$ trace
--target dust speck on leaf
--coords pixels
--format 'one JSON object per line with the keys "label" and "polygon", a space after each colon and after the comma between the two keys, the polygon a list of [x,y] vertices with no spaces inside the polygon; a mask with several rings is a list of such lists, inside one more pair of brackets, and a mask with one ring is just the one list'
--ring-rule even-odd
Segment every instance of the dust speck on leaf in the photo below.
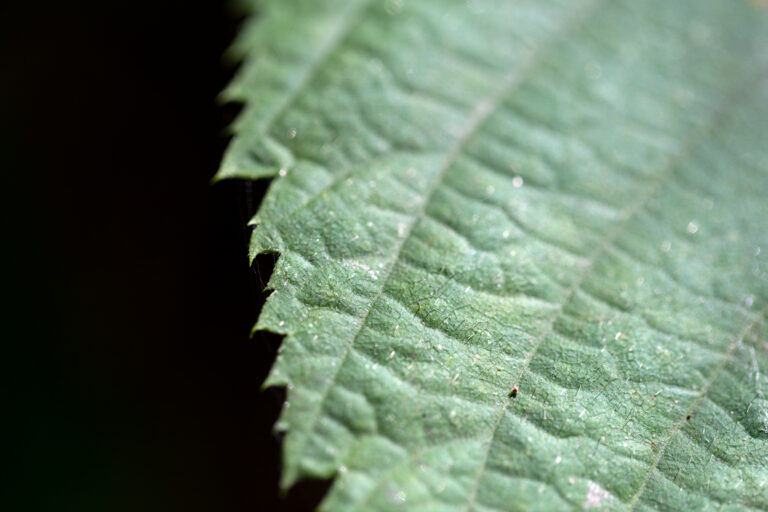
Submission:
{"label": "dust speck on leaf", "polygon": [[590,482],[589,488],[586,497],[584,508],[602,507],[601,506],[604,500],[613,498],[612,494],[606,490],[601,488],[596,482]]}
{"label": "dust speck on leaf", "polygon": [[391,501],[396,505],[402,505],[406,503],[406,493],[403,491],[398,491],[391,494]]}

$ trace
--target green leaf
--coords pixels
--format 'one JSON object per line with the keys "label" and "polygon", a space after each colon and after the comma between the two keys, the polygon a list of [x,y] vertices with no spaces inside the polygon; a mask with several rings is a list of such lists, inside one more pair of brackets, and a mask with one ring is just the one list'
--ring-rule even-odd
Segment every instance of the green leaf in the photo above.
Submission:
{"label": "green leaf", "polygon": [[322,511],[410,510],[459,511],[610,509],[738,510],[768,508],[768,326],[764,321],[768,299],[768,22],[764,8],[745,0],[420,0],[263,0],[233,50],[246,61],[225,97],[246,103],[219,177],[275,177],[253,222],[252,253],[281,253],[269,286],[272,291],[255,327],[286,335],[267,385],[288,386],[288,397],[276,428],[285,431],[283,486],[305,477],[335,478]]}

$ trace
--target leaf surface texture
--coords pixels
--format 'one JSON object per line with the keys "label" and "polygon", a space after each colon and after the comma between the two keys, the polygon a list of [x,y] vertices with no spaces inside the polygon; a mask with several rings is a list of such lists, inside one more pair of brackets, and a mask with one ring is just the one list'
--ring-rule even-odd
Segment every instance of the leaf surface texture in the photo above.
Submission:
{"label": "leaf surface texture", "polygon": [[768,26],[765,7],[747,1],[469,0],[266,0],[254,4],[255,13],[233,49],[245,62],[224,97],[245,103],[218,177],[274,178],[253,223],[252,254],[281,253],[256,327],[286,336],[266,385],[288,386],[288,396],[276,428],[285,431],[283,486],[305,477],[335,478],[321,509],[329,511],[671,510],[760,510],[768,508],[768,328],[764,320],[768,299]]}

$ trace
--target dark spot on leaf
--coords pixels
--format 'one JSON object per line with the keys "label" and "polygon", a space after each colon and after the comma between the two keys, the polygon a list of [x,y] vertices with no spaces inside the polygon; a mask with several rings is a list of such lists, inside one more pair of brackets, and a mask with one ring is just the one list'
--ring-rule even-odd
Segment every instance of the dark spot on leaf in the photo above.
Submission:
{"label": "dark spot on leaf", "polygon": [[518,386],[514,386],[509,392],[508,397],[513,398],[515,398],[517,395],[519,390]]}

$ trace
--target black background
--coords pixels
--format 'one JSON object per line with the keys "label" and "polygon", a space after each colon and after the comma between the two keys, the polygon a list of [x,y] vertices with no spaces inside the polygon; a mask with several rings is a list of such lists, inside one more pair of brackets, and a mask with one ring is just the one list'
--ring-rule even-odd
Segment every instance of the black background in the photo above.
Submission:
{"label": "black background", "polygon": [[231,182],[209,185],[228,140],[225,128],[237,112],[237,107],[216,105],[215,97],[236,71],[220,59],[243,17],[220,2],[131,1],[92,3],[2,3],[0,41],[2,102],[0,144],[3,186],[3,288],[6,301],[2,331],[4,387],[11,399],[4,415],[9,447],[3,485],[16,510],[312,510],[328,487],[326,482],[301,483],[282,498],[278,490],[280,443],[272,430],[283,396],[281,390],[260,390],[281,339],[261,333],[251,340],[249,330],[265,297],[261,291],[275,261],[269,256],[248,268],[246,222],[267,185]]}

